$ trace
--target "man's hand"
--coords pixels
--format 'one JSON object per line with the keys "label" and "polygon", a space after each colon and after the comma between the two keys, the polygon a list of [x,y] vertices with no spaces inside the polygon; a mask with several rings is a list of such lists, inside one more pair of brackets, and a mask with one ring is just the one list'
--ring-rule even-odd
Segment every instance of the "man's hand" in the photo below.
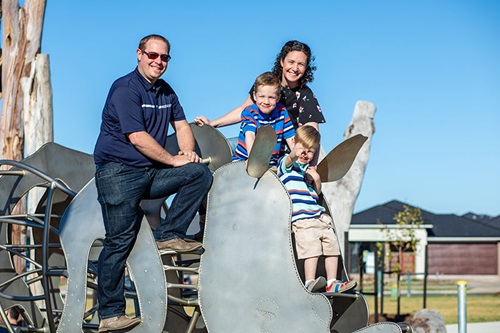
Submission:
{"label": "man's hand", "polygon": [[185,157],[190,161],[188,162],[199,163],[203,160],[197,155],[197,153],[193,151],[179,151],[178,156],[183,156]]}
{"label": "man's hand", "polygon": [[187,164],[191,163],[191,162],[186,155],[172,155],[169,165],[170,165],[173,167],[180,167]]}

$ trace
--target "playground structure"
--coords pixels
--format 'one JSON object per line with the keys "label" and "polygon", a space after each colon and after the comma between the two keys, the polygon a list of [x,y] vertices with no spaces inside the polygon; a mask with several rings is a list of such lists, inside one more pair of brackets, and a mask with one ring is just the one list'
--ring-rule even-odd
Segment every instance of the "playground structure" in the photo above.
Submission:
{"label": "playground structure", "polygon": [[[168,209],[167,198],[159,200],[144,200],[141,204],[144,216],[136,244],[127,262],[128,279],[126,296],[135,312],[143,321],[130,332],[198,332],[331,332],[339,333],[362,332],[412,332],[411,327],[405,324],[385,323],[368,325],[368,308],[364,296],[356,292],[344,294],[310,294],[303,286],[303,274],[296,262],[290,228],[291,204],[288,194],[276,175],[267,169],[265,148],[255,157],[250,156],[249,167],[256,173],[247,174],[243,162],[231,163],[231,149],[226,139],[215,129],[209,126],[200,127],[192,125],[197,151],[214,174],[214,181],[209,194],[203,251],[180,255],[172,251],[158,251],[151,230],[157,226]],[[26,326],[21,328],[3,324],[9,332],[97,332],[98,322],[96,297],[97,275],[97,260],[105,233],[93,177],[95,169],[92,156],[49,142],[22,162],[2,160],[0,166],[12,167],[0,172],[0,315],[6,324],[5,309],[14,306],[20,307]],[[347,172],[364,140],[362,136],[355,136],[336,147],[317,167],[323,181],[334,181]],[[43,193],[33,213],[13,214],[14,207],[36,188]],[[13,225],[20,225],[33,232],[26,244],[12,244],[11,233]],[[15,273],[14,260],[23,260],[29,269],[22,273]],[[179,150],[174,136],[170,136],[167,149],[173,155]],[[254,149],[259,152],[258,139],[269,143],[269,137],[259,132]],[[343,279],[349,278],[342,263],[338,270]],[[65,295],[61,291],[61,276],[66,282]],[[193,221],[191,232],[197,232],[198,222]],[[328,203],[323,198],[322,203],[329,212]]]}

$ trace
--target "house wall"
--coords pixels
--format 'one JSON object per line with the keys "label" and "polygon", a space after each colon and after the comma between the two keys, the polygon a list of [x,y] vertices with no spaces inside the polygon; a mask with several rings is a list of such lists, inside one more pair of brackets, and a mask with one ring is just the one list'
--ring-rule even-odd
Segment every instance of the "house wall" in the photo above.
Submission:
{"label": "house wall", "polygon": [[428,244],[428,274],[468,275],[499,275],[499,255],[500,250],[498,244],[500,243],[432,243]]}
{"label": "house wall", "polygon": [[[387,240],[387,234],[382,230],[380,226],[374,226],[366,228],[361,227],[357,226],[351,226],[350,231],[349,229],[348,239],[350,243],[361,242],[383,242]],[[428,241],[427,234],[426,230],[422,228],[414,230],[415,238],[419,240],[416,246],[415,260],[415,264],[414,273],[425,273],[425,247]],[[395,229],[394,232],[398,232]]]}
{"label": "house wall", "polygon": [[498,243],[497,244],[497,275],[499,275],[500,277],[500,242]]}

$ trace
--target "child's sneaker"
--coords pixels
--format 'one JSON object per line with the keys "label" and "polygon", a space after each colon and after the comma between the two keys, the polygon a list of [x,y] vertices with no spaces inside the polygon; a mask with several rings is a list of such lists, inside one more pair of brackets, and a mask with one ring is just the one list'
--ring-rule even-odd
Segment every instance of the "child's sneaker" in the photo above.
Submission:
{"label": "child's sneaker", "polygon": [[314,293],[312,292],[317,292],[322,289],[326,287],[327,283],[325,278],[321,276],[313,280],[311,280],[307,282],[306,283],[305,287],[309,292]]}
{"label": "child's sneaker", "polygon": [[357,282],[353,280],[345,282],[337,280],[335,281],[334,281],[330,284],[326,286],[326,292],[335,293],[342,293],[353,289],[357,286]]}

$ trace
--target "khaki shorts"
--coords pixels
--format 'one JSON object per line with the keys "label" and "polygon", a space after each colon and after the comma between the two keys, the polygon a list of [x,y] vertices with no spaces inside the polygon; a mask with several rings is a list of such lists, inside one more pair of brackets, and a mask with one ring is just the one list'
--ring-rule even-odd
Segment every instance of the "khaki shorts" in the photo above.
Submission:
{"label": "khaki shorts", "polygon": [[333,256],[340,255],[340,251],[338,241],[333,228],[332,219],[328,214],[322,214],[319,218],[302,219],[292,223],[292,231],[295,235],[296,249],[298,259],[304,259],[313,257],[317,257],[322,255],[327,256]]}

